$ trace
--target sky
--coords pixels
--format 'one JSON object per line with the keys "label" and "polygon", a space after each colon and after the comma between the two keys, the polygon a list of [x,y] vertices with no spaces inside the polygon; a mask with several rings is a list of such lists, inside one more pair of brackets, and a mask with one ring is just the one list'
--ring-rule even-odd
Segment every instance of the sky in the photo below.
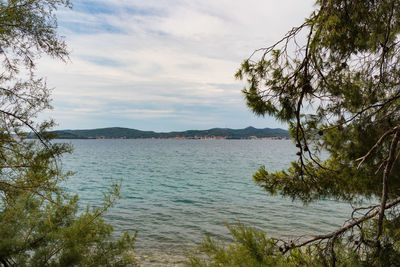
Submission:
{"label": "sky", "polygon": [[252,126],[259,128],[287,128],[272,117],[257,117],[247,107],[241,91],[246,84],[235,79],[234,75],[243,60],[249,57],[255,49],[268,46],[277,41],[294,26],[300,25],[313,10],[313,0],[237,0],[233,1],[223,0],[72,0],[73,10],[61,9],[57,11],[60,34],[65,37],[70,53],[70,61],[65,63],[46,57],[41,59],[38,69],[40,75],[47,77],[47,84],[54,89],[52,95],[54,109],[42,115],[46,118],[51,117],[58,123],[57,129],[85,129],[109,127],[125,127],[143,130],[166,131],[196,129],[207,129],[217,127],[237,129]]}

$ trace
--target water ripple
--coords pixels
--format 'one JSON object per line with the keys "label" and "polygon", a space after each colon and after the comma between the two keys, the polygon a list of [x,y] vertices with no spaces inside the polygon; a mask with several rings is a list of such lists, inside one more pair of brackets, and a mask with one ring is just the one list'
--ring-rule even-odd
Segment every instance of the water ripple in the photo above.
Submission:
{"label": "water ripple", "polygon": [[83,207],[87,204],[98,206],[107,190],[113,182],[122,180],[121,193],[123,197],[105,216],[105,220],[114,225],[117,234],[127,231],[138,231],[138,247],[153,247],[170,248],[174,246],[183,246],[201,241],[206,233],[223,240],[230,240],[230,236],[225,224],[240,221],[263,230],[273,236],[286,236],[325,232],[341,225],[350,212],[350,205],[332,201],[322,201],[305,207],[300,203],[278,197],[269,196],[253,182],[252,175],[260,166],[265,165],[270,172],[287,168],[292,160],[296,160],[296,149],[291,141],[263,140],[79,140],[72,140],[75,150],[74,154],[65,156],[64,161],[64,169],[78,172],[63,185],[71,192],[79,194]]}

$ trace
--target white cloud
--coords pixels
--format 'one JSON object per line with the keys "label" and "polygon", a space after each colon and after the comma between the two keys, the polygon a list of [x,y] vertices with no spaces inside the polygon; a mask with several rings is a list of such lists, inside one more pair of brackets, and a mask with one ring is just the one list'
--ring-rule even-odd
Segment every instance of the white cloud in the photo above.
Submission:
{"label": "white cloud", "polygon": [[[209,113],[205,106],[234,111],[243,109],[245,105],[240,91],[244,84],[234,80],[233,75],[243,59],[250,55],[254,49],[271,44],[287,32],[292,26],[299,25],[310,12],[312,1],[296,1],[292,0],[278,1],[252,0],[242,1],[212,0],[171,1],[151,0],[146,1],[132,0],[92,0],[93,8],[105,5],[115,11],[107,13],[94,13],[87,10],[65,10],[58,12],[62,29],[71,51],[71,63],[66,65],[47,58],[42,59],[39,70],[48,78],[48,83],[55,88],[53,97],[55,101],[54,117],[61,122],[60,127],[73,124],[66,116],[68,110],[79,115],[78,121],[89,119],[94,110],[99,111],[106,106],[131,103],[123,114],[132,113],[131,118],[148,118],[183,117],[184,112],[176,112],[189,107],[209,117],[208,122],[219,121],[227,114]],[[101,127],[88,123],[88,127]],[[193,110],[186,113],[193,115]]]}

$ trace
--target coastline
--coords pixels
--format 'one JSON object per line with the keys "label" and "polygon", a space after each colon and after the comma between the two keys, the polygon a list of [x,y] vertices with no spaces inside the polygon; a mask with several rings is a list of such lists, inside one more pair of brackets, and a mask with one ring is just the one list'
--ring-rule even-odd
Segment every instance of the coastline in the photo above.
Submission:
{"label": "coastline", "polygon": [[155,250],[148,250],[144,251],[138,250],[140,251],[135,251],[135,258],[138,266],[144,267],[167,266],[175,266],[177,267],[186,266],[188,259],[187,254],[177,251]]}
{"label": "coastline", "polygon": [[134,254],[136,260],[137,266],[144,267],[168,266],[181,267],[186,266],[189,261],[189,256],[194,255],[202,257],[206,257],[205,255],[199,254],[197,249],[198,245],[193,244],[193,245],[172,248],[161,248],[147,247],[135,248]]}

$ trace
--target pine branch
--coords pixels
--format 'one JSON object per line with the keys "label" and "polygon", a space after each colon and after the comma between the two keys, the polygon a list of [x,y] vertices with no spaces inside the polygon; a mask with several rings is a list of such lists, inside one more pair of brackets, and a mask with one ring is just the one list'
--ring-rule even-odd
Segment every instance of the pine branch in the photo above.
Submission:
{"label": "pine branch", "polygon": [[376,237],[376,241],[379,242],[379,239],[382,233],[384,213],[388,195],[388,179],[391,172],[394,164],[396,151],[400,136],[399,130],[396,130],[396,132],[391,144],[389,152],[389,156],[385,167],[382,179],[383,186],[382,187],[382,195],[379,215],[378,222],[378,232]]}
{"label": "pine branch", "polygon": [[384,133],[370,150],[364,156],[357,159],[356,160],[356,161],[360,161],[359,165],[358,165],[357,169],[361,168],[360,167],[368,157],[372,154],[374,150],[380,146],[387,136],[388,136],[394,133],[400,126],[397,126],[389,130]]}
{"label": "pine branch", "polygon": [[[283,254],[292,249],[301,247],[319,240],[325,240],[333,238],[335,238],[340,235],[358,225],[364,222],[373,218],[380,213],[381,209],[382,208],[379,208],[372,212],[363,216],[356,220],[340,228],[335,231],[328,234],[315,236],[302,242],[297,243],[291,242],[283,244],[285,245],[279,250],[281,250]],[[390,202],[385,205],[383,210],[385,210],[393,207],[400,203],[400,197],[399,197],[394,200]]]}

